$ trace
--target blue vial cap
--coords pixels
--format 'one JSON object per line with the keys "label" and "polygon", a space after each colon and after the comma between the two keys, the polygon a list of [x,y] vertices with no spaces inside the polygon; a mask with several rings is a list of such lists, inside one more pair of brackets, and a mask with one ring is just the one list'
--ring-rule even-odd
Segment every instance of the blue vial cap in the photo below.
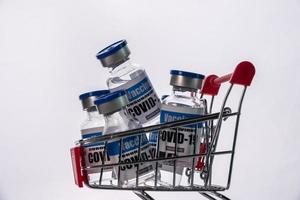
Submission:
{"label": "blue vial cap", "polygon": [[96,57],[100,60],[105,58],[115,53],[119,50],[126,46],[127,45],[127,41],[125,40],[121,40],[119,41],[114,43],[101,50],[101,51],[97,53]]}
{"label": "blue vial cap", "polygon": [[176,75],[188,77],[190,78],[203,79],[205,78],[205,76],[201,74],[190,72],[183,71],[179,70],[171,70],[170,73],[172,75]]}
{"label": "blue vial cap", "polygon": [[97,97],[108,94],[111,92],[108,90],[99,90],[97,91],[93,91],[81,94],[79,97],[80,100],[83,100],[89,97],[95,96]]}

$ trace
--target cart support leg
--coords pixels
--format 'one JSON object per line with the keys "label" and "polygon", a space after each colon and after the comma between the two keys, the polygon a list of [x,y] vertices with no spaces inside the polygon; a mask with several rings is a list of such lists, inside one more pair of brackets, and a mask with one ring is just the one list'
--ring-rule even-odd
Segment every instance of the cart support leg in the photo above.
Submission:
{"label": "cart support leg", "polygon": [[214,191],[212,192],[211,193],[211,194],[223,200],[231,200],[229,198],[222,194]]}
{"label": "cart support leg", "polygon": [[[223,200],[231,200],[227,197],[226,196],[214,191],[206,191],[208,192],[206,193],[204,193],[199,192],[200,194],[210,200],[217,200],[217,199],[211,196],[212,195],[214,196],[219,198]],[[209,193],[212,194],[210,195],[208,194],[207,193]]]}
{"label": "cart support leg", "polygon": [[199,192],[200,194],[210,200],[218,200],[214,198],[206,193],[203,193]]}
{"label": "cart support leg", "polygon": [[136,193],[135,194],[143,200],[154,200],[154,198],[152,198],[149,194],[142,190],[137,190],[132,192]]}

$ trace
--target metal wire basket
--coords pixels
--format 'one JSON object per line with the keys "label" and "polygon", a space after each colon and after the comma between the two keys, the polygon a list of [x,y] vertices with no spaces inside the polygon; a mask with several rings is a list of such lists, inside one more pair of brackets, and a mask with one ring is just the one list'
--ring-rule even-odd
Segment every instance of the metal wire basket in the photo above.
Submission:
{"label": "metal wire basket", "polygon": [[[221,193],[230,188],[238,129],[242,106],[247,87],[250,86],[255,73],[255,68],[250,62],[244,61],[237,65],[233,73],[220,77],[213,75],[206,77],[201,92],[202,99],[206,95],[211,96],[210,101],[210,105],[205,115],[200,117],[181,120],[116,133],[77,141],[75,147],[71,149],[72,162],[75,182],[79,187],[83,187],[83,183],[88,187],[94,189],[125,190],[131,190],[142,199],[147,200],[154,200],[146,191],[192,191],[197,192],[209,199],[230,199]],[[146,160],[140,158],[141,138],[141,134],[157,131],[160,137],[161,130],[175,128],[181,126],[189,125],[198,123],[203,123],[204,136],[201,141],[200,150],[196,150],[196,146],[194,142],[194,154],[182,156],[177,155],[167,158],[162,158],[156,153],[154,157]],[[102,142],[106,144],[110,141],[114,140],[119,140],[122,148],[122,138],[135,135],[139,136],[139,151],[138,160],[127,162],[118,161],[120,162],[106,165],[103,161],[101,165],[86,167],[83,157],[83,150],[84,146]],[[118,167],[119,171],[123,165],[132,165],[136,166],[136,184],[130,187],[122,187],[120,183],[120,172],[116,176],[117,184],[102,184],[102,176],[103,170],[113,167]],[[235,123],[234,127],[232,144],[230,148],[222,151],[217,150],[217,146],[222,125],[227,118],[235,118]],[[213,167],[214,159],[220,155],[227,155],[230,157],[228,171],[223,173],[227,178],[226,184],[222,185],[214,184],[213,176]],[[159,164],[166,161],[173,162],[173,186],[165,186],[157,184],[159,173]],[[188,185],[175,185],[175,173],[178,159],[188,158],[192,159],[192,163],[190,167],[186,169],[186,174],[188,178]],[[155,175],[153,185],[139,185],[139,166],[145,163],[153,163]],[[236,111],[232,111],[229,107],[226,107],[226,103],[234,85],[239,85],[243,86],[238,106]],[[218,94],[221,84],[229,80],[230,85],[226,93],[220,108],[220,112],[212,113],[214,102],[214,97]],[[99,174],[99,181],[96,183],[91,183],[88,178],[88,173],[96,170]],[[120,151],[120,155],[120,159],[122,155],[122,151]],[[155,151],[159,153],[159,148]],[[177,144],[176,139],[175,148]]]}

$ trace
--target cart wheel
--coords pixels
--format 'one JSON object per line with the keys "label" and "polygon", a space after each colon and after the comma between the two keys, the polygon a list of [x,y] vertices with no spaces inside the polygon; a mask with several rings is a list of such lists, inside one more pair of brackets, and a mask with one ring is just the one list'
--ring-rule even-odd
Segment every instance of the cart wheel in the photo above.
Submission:
{"label": "cart wheel", "polygon": [[205,170],[203,170],[200,174],[200,178],[204,180],[206,180],[206,179],[208,175],[207,171]]}
{"label": "cart wheel", "polygon": [[192,182],[191,181],[191,168],[187,168],[185,172],[185,174],[188,178],[188,183]]}
{"label": "cart wheel", "polygon": [[[224,108],[224,113],[227,114],[233,113],[232,112],[231,108],[227,107]],[[223,121],[225,121],[229,118],[227,117],[225,117],[224,116]]]}
{"label": "cart wheel", "polygon": [[154,200],[154,198],[149,195],[149,194],[144,191],[140,190],[142,191],[138,190],[137,191],[133,191],[135,194],[143,200]]}

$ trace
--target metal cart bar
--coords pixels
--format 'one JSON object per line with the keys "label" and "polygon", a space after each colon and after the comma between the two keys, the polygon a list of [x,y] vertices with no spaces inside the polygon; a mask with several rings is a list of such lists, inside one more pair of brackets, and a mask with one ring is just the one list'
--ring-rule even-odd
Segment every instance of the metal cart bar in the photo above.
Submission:
{"label": "metal cart bar", "polygon": [[[125,137],[136,135],[143,133],[145,133],[157,131],[164,129],[172,128],[185,125],[193,124],[210,120],[217,119],[219,118],[220,113],[213,113],[215,114],[211,114],[199,117],[194,118],[190,118],[182,120],[175,121],[162,124],[154,125],[146,127],[139,128],[126,131],[119,132],[117,133],[104,135],[90,138],[86,139],[79,140],[76,144],[85,145],[91,144],[93,143],[106,141],[115,139],[119,139]],[[226,109],[226,107],[223,112],[223,117],[228,117],[232,116],[237,115],[237,112],[233,113],[230,113],[230,108]]]}
{"label": "metal cart bar", "polygon": [[[76,184],[82,188],[84,182],[86,186],[93,189],[124,190],[133,191],[139,197],[144,200],[155,200],[145,191],[178,192],[197,192],[208,199],[214,200],[218,199],[229,200],[225,195],[218,193],[229,189],[231,182],[236,145],[242,105],[247,88],[251,83],[255,73],[255,68],[250,62],[244,61],[237,65],[233,73],[220,77],[213,75],[207,76],[204,82],[203,87],[200,92],[202,98],[206,95],[211,96],[209,110],[206,109],[205,115],[200,117],[181,120],[131,130],[80,140],[76,142],[77,147],[71,149],[72,157],[73,170]],[[175,154],[173,157],[163,158],[159,157],[159,151],[156,149],[155,157],[148,160],[141,160],[141,146],[142,142],[141,133],[157,132],[160,137],[160,130],[173,128],[200,123],[203,123],[204,136],[200,141],[200,150],[197,152],[195,141],[193,143],[194,147],[192,155],[179,156],[176,152],[177,142],[177,131],[175,134]],[[120,147],[119,162],[107,164],[102,160],[101,164],[88,167],[84,165],[83,150],[84,146],[100,142],[104,142],[104,154],[107,150],[107,142],[112,141],[120,141]],[[229,168],[225,185],[213,184],[213,180],[212,176],[214,159],[221,155],[230,155]],[[233,135],[232,147],[228,150],[217,151],[218,142],[222,125],[225,119],[235,117],[235,125]],[[137,160],[128,162],[122,162],[122,155],[123,137],[138,135],[139,146]],[[192,163],[189,173],[187,173],[189,185],[185,186],[182,185],[176,186],[175,174],[178,160],[185,158],[192,158]],[[158,172],[159,162],[171,161],[174,162],[173,171],[173,185],[169,187],[158,184]],[[139,166],[145,163],[155,163],[155,167],[154,186],[139,185]],[[132,186],[123,187],[120,178],[120,167],[128,164],[136,166],[137,170],[136,173],[135,184]],[[239,102],[237,111],[231,112],[230,108],[226,106],[227,100],[230,94],[233,89],[234,85],[243,85],[243,90]],[[113,185],[102,185],[102,174],[105,168],[111,168],[116,166],[118,170],[117,179],[117,184]],[[230,85],[227,91],[220,108],[220,112],[216,113],[212,113],[215,96],[218,94],[221,84],[228,81]],[[90,172],[100,171],[98,184],[90,184],[87,177]],[[198,175],[203,184],[195,184],[194,174]],[[205,147],[201,151],[201,143]]]}

